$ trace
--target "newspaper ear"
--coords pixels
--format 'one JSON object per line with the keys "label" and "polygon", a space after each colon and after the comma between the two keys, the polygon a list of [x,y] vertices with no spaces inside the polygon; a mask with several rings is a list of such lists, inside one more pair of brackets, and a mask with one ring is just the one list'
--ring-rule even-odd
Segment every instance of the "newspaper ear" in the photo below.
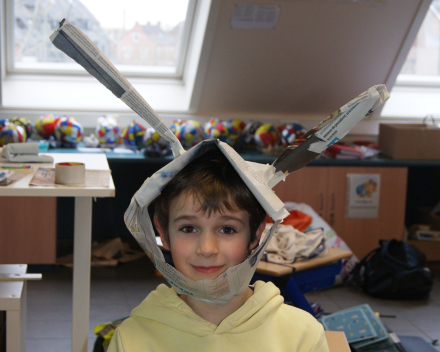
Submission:
{"label": "newspaper ear", "polygon": [[120,72],[90,40],[87,36],[65,19],[60,22],[60,27],[51,34],[50,39],[56,47],[74,60],[84,68],[102,84],[112,92],[115,96],[121,100],[142,118],[162,136],[166,140],[170,142],[174,157],[176,158],[186,152],[180,142],[170,129],[143,98]]}
{"label": "newspaper ear", "polygon": [[[328,147],[340,140],[361,120],[372,112],[389,98],[389,94],[384,84],[374,86],[367,90],[332,114],[309,131],[301,138],[296,140],[284,150],[282,154],[272,165],[275,169],[274,177],[281,173],[288,174],[303,167],[315,158]],[[272,187],[279,182],[271,182]]]}

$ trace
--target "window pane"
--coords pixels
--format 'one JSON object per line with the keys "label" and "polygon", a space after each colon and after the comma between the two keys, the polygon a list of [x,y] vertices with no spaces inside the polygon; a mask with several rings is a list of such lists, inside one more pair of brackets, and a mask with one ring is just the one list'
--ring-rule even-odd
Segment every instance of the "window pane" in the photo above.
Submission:
{"label": "window pane", "polygon": [[433,1],[408,55],[400,74],[424,75],[436,76],[440,75],[440,0],[433,0]]}
{"label": "window pane", "polygon": [[156,72],[171,73],[175,72],[183,53],[182,41],[189,0],[125,0],[119,1],[93,0],[14,0],[14,54],[12,66],[17,69],[60,69],[79,68],[69,57],[53,46],[49,39],[50,34],[59,27],[59,21],[64,17],[86,34],[110,60],[114,64],[122,71],[140,73]]}

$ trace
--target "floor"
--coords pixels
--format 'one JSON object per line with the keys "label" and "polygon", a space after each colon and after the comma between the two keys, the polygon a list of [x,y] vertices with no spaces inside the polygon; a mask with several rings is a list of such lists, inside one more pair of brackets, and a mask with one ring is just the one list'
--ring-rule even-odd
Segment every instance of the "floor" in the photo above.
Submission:
{"label": "floor", "polygon": [[[43,281],[28,281],[27,346],[26,350],[34,352],[57,352],[70,351],[72,292],[72,269],[61,266],[53,266],[50,270],[42,271]],[[346,308],[367,303],[376,311],[383,315],[383,322],[398,334],[414,335],[421,336],[429,340],[440,339],[440,270],[435,277],[434,287],[428,299],[420,301],[393,301],[376,299],[366,296],[356,286],[349,284],[310,293],[306,295],[308,301],[318,302],[327,314]],[[88,352],[92,351],[95,339],[93,328],[98,324],[124,317],[129,315],[131,310],[139,304],[151,290],[155,289],[164,280],[156,275],[153,267],[145,257],[135,261],[119,265],[115,267],[93,267],[91,277],[91,296],[89,342]]]}

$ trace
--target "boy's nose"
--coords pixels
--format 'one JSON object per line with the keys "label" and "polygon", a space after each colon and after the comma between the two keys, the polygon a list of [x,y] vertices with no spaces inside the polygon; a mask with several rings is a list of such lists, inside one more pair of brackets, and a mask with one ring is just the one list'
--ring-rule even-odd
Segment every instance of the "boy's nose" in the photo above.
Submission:
{"label": "boy's nose", "polygon": [[199,240],[198,248],[197,249],[197,253],[204,256],[210,256],[214,255],[218,253],[218,249],[217,238],[212,232],[208,232],[200,235]]}

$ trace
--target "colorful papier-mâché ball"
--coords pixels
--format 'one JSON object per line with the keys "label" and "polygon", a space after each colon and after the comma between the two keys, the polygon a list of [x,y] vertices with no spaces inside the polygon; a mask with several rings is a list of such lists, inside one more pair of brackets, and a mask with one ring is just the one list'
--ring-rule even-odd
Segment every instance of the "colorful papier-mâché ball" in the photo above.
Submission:
{"label": "colorful papier-m\u00e2ch\u00e9 ball", "polygon": [[199,123],[193,120],[189,120],[181,125],[179,130],[176,135],[182,145],[183,149],[189,149],[205,139],[205,135]]}
{"label": "colorful papier-m\u00e2ch\u00e9 ball", "polygon": [[294,142],[297,138],[301,138],[306,131],[301,124],[293,123],[291,124],[286,124],[278,127],[280,133],[281,143],[286,147]]}
{"label": "colorful papier-m\u00e2ch\u00e9 ball", "polygon": [[49,139],[50,137],[55,135],[55,130],[58,122],[61,117],[60,115],[48,114],[46,115],[41,116],[37,119],[35,127],[38,133],[41,137],[45,139]]}
{"label": "colorful papier-m\u00e2ch\u00e9 ball", "polygon": [[218,139],[221,141],[226,143],[229,135],[229,131],[227,127],[222,123],[224,122],[220,122],[211,129],[211,136],[209,137]]}
{"label": "colorful papier-m\u00e2ch\u00e9 ball", "polygon": [[65,116],[60,118],[56,126],[55,132],[55,136],[57,140],[63,143],[74,144],[79,143],[82,139],[84,134],[82,125],[74,118]]}
{"label": "colorful papier-m\u00e2ch\u00e9 ball", "polygon": [[14,117],[9,121],[17,125],[20,125],[24,130],[26,134],[26,139],[29,139],[32,133],[32,129],[33,130],[31,121],[28,118],[24,117]]}
{"label": "colorful papier-m\u00e2ch\u00e9 ball", "polygon": [[217,118],[210,118],[204,125],[204,131],[206,139],[211,138],[211,133],[213,128],[218,124],[222,122],[221,119]]}
{"label": "colorful papier-m\u00e2ch\u00e9 ball", "polygon": [[262,125],[256,130],[254,137],[255,142],[258,146],[263,147],[273,146],[279,143],[279,136],[277,128],[273,124],[267,123]]}
{"label": "colorful papier-m\u00e2ch\u00e9 ball", "polygon": [[0,146],[3,146],[10,143],[21,143],[26,141],[26,135],[25,131],[23,127],[19,125],[17,125],[6,120],[3,124],[3,126],[0,130]]}
{"label": "colorful papier-m\u00e2ch\u00e9 ball", "polygon": [[224,126],[228,131],[227,135],[225,139],[225,142],[231,146],[236,146],[237,143],[240,137],[241,136],[246,125],[242,120],[238,119],[231,119],[231,120],[223,122],[222,123]]}
{"label": "colorful papier-m\u00e2ch\u00e9 ball", "polygon": [[9,120],[7,119],[0,119],[0,132],[5,126],[5,125],[9,123]]}
{"label": "colorful papier-m\u00e2ch\u00e9 ball", "polygon": [[146,130],[145,127],[140,124],[134,121],[131,123],[124,129],[122,134],[124,139],[124,144],[130,146],[139,146],[143,145],[144,139],[144,135]]}
{"label": "colorful papier-m\u00e2ch\u00e9 ball", "polygon": [[245,143],[252,144],[254,143],[254,137],[255,133],[257,130],[262,124],[262,122],[258,121],[252,121],[248,123],[247,123],[245,128],[244,128],[243,132]]}
{"label": "colorful papier-m\u00e2ch\u00e9 ball", "polygon": [[229,119],[228,124],[229,124],[233,125],[237,130],[238,132],[242,133],[246,127],[246,123],[240,119],[235,118],[230,120]]}
{"label": "colorful papier-m\u00e2ch\u00e9 ball", "polygon": [[144,144],[147,146],[154,145],[158,145],[160,148],[164,149],[168,147],[169,146],[169,142],[167,140],[160,136],[160,135],[154,128],[150,127],[148,127],[144,135]]}
{"label": "colorful papier-m\u00e2ch\u00e9 ball", "polygon": [[121,130],[120,126],[118,122],[114,117],[110,116],[103,116],[98,118],[96,127],[95,131],[100,144],[111,145],[116,145],[120,137]]}
{"label": "colorful papier-m\u00e2ch\u00e9 ball", "polygon": [[180,127],[181,125],[187,122],[186,120],[182,119],[175,119],[177,120],[173,120],[173,121],[169,127],[173,134],[177,136],[178,131],[179,133]]}

